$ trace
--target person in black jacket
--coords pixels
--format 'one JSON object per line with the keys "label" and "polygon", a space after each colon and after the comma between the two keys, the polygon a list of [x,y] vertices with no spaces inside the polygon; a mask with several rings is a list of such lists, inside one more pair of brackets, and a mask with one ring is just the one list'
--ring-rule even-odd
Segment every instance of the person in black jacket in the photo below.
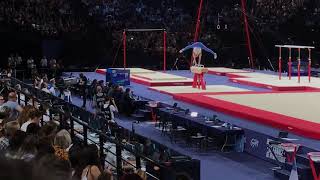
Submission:
{"label": "person in black jacket", "polygon": [[86,90],[87,81],[88,81],[86,76],[84,76],[81,72],[79,76],[80,78],[78,86],[79,85],[80,96],[82,96],[83,100],[82,108],[85,108],[86,106],[87,93]]}
{"label": "person in black jacket", "polygon": [[124,91],[126,92],[123,94],[120,102],[121,106],[121,112],[128,116],[129,116],[133,113],[134,109],[133,102],[134,104],[134,100],[132,96],[131,97],[131,92],[130,88],[128,88]]}

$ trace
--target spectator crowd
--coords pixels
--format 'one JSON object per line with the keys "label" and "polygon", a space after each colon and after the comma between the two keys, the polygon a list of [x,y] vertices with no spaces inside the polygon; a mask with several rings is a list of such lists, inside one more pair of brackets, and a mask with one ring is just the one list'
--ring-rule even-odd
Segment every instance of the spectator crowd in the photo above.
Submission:
{"label": "spectator crowd", "polygon": [[[85,145],[74,141],[71,137],[69,130],[58,121],[50,118],[46,109],[38,107],[33,101],[19,95],[20,101],[27,101],[26,105],[22,105],[18,103],[18,94],[14,89],[2,89],[0,96],[0,166],[2,169],[0,173],[0,177],[9,180],[28,179],[32,180],[43,179],[55,180],[66,179],[74,180],[79,179],[98,180],[108,180],[113,179],[113,169],[109,167],[102,167],[101,160],[98,152],[98,148],[95,144]],[[99,98],[103,92],[101,86],[97,84],[95,96],[95,107],[100,109],[98,113],[102,113],[105,117],[110,116],[111,121],[114,117],[113,113],[106,113],[105,109],[109,108],[113,111],[117,111],[117,107],[114,100],[106,97],[107,101]],[[146,179],[145,173],[138,169],[137,173],[128,169],[120,179],[127,180],[138,179]],[[110,87],[109,95],[117,94],[117,87]],[[127,89],[123,99],[127,98],[126,94],[131,92]],[[46,82],[44,76],[42,84]],[[40,123],[41,118],[45,123]],[[16,89],[20,91],[17,84]]]}
{"label": "spectator crowd", "polygon": [[22,29],[35,31],[39,32],[43,35],[48,36],[58,36],[64,33],[84,31],[86,30],[85,23],[86,25],[86,19],[82,17],[77,17],[74,13],[73,9],[73,5],[70,1],[62,0],[4,0],[0,2],[0,18],[6,22],[10,24],[14,24],[20,26]]}
{"label": "spectator crowd", "polygon": [[[105,52],[112,53],[111,57],[117,57],[121,45],[123,28],[165,28],[167,32],[168,59],[176,59],[178,50],[193,40],[197,15],[198,1],[168,0],[155,1],[147,0],[132,1],[126,0],[86,0],[76,1],[55,0],[51,1],[23,0],[5,0],[0,2],[0,18],[7,23],[16,25],[23,29],[32,29],[47,35],[59,36],[71,32],[80,32],[89,35],[87,30],[94,27],[98,27],[109,30],[112,38],[107,48],[112,50]],[[230,48],[235,48],[235,37],[238,45],[246,43],[243,37],[243,14],[247,15],[249,22],[249,29],[252,35],[252,41],[257,44],[266,44],[252,47],[258,52],[257,58],[271,58],[275,43],[292,44],[318,45],[320,41],[314,33],[318,32],[320,5],[319,1],[313,0],[253,0],[247,1],[247,11],[243,13],[240,3],[229,0],[213,2],[204,1],[201,19],[200,41],[215,49],[222,54],[223,59],[233,59],[243,58],[244,52],[238,48],[234,53],[230,53]],[[128,51],[140,51],[145,54],[163,51],[162,33],[156,32],[147,32],[145,33],[128,33]],[[302,33],[309,34],[311,36],[298,36]],[[231,54],[236,57],[227,57]],[[247,63],[247,58],[242,60]],[[268,52],[265,56],[262,52]]]}

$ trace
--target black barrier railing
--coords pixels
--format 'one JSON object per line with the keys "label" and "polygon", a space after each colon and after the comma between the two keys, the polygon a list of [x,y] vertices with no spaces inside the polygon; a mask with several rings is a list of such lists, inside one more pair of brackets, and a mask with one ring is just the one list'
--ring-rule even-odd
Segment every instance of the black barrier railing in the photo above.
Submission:
{"label": "black barrier railing", "polygon": [[[117,125],[118,133],[115,137],[107,135],[96,129],[89,126],[87,122],[95,117],[93,114],[80,108],[57,97],[35,88],[30,85],[26,84],[12,77],[10,82],[8,85],[17,92],[18,96],[18,102],[20,103],[24,102],[24,105],[31,104],[34,106],[39,106],[50,112],[44,115],[52,119],[54,115],[58,115],[60,125],[64,125],[64,127],[68,127],[71,135],[73,139],[78,138],[85,144],[96,144],[99,148],[99,152],[103,168],[106,162],[116,170],[116,176],[119,180],[123,171],[122,164],[124,163],[129,166],[139,170],[142,166],[141,162],[145,162],[146,173],[150,179],[167,179],[169,177],[162,178],[160,174],[164,172],[171,172],[165,174],[169,174],[173,175],[169,179],[175,179],[174,174],[175,169],[174,165],[166,163],[162,163],[148,157],[142,153],[142,151],[135,148],[128,148],[128,144],[122,143],[121,135],[127,133],[129,137],[133,136],[130,131],[125,129],[122,127]],[[172,150],[176,155],[184,157],[182,161],[178,164],[175,166],[184,166],[180,163],[193,163],[193,160],[189,157],[176,152]],[[116,157],[116,165],[106,160],[106,153],[111,154]],[[128,160],[122,157],[122,153],[131,154],[134,158],[134,162]],[[148,167],[157,167],[160,169],[156,172],[149,172]],[[95,139],[88,135],[89,132],[94,133],[99,136]],[[109,148],[112,146],[115,147],[115,152],[104,147],[109,143]],[[195,160],[197,164],[198,172],[200,172],[200,161]],[[21,86],[21,89],[14,89],[13,87],[18,84]],[[41,120],[41,125],[45,124],[44,117]],[[147,139],[142,136],[136,135],[140,138]],[[196,180],[200,178],[198,175],[199,178],[192,178]],[[134,142],[140,145],[142,143]],[[130,137],[128,141],[130,143]]]}

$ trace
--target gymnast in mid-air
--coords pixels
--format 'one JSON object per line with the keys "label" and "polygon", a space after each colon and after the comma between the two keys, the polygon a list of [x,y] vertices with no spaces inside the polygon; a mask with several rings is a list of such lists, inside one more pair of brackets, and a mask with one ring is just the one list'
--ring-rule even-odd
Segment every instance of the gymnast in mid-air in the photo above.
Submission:
{"label": "gymnast in mid-air", "polygon": [[[211,53],[214,57],[215,60],[217,58],[217,54],[210,49],[206,47],[203,43],[199,42],[195,42],[192,44],[187,46],[179,51],[179,53],[182,53],[187,50],[193,48],[192,57],[192,65],[195,66],[201,66],[202,49],[209,53]],[[198,57],[198,63],[196,60]]]}

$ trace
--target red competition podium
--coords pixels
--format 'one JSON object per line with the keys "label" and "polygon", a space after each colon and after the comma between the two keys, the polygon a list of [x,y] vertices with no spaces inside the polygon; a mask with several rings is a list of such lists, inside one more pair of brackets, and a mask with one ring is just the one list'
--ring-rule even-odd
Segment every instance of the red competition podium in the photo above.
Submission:
{"label": "red competition podium", "polygon": [[192,73],[194,73],[193,83],[192,86],[193,88],[197,88],[200,89],[200,86],[202,90],[205,90],[206,88],[206,84],[204,78],[204,74],[208,72],[208,68],[206,68],[202,65],[197,65],[199,66],[191,66],[190,70],[191,70]]}

